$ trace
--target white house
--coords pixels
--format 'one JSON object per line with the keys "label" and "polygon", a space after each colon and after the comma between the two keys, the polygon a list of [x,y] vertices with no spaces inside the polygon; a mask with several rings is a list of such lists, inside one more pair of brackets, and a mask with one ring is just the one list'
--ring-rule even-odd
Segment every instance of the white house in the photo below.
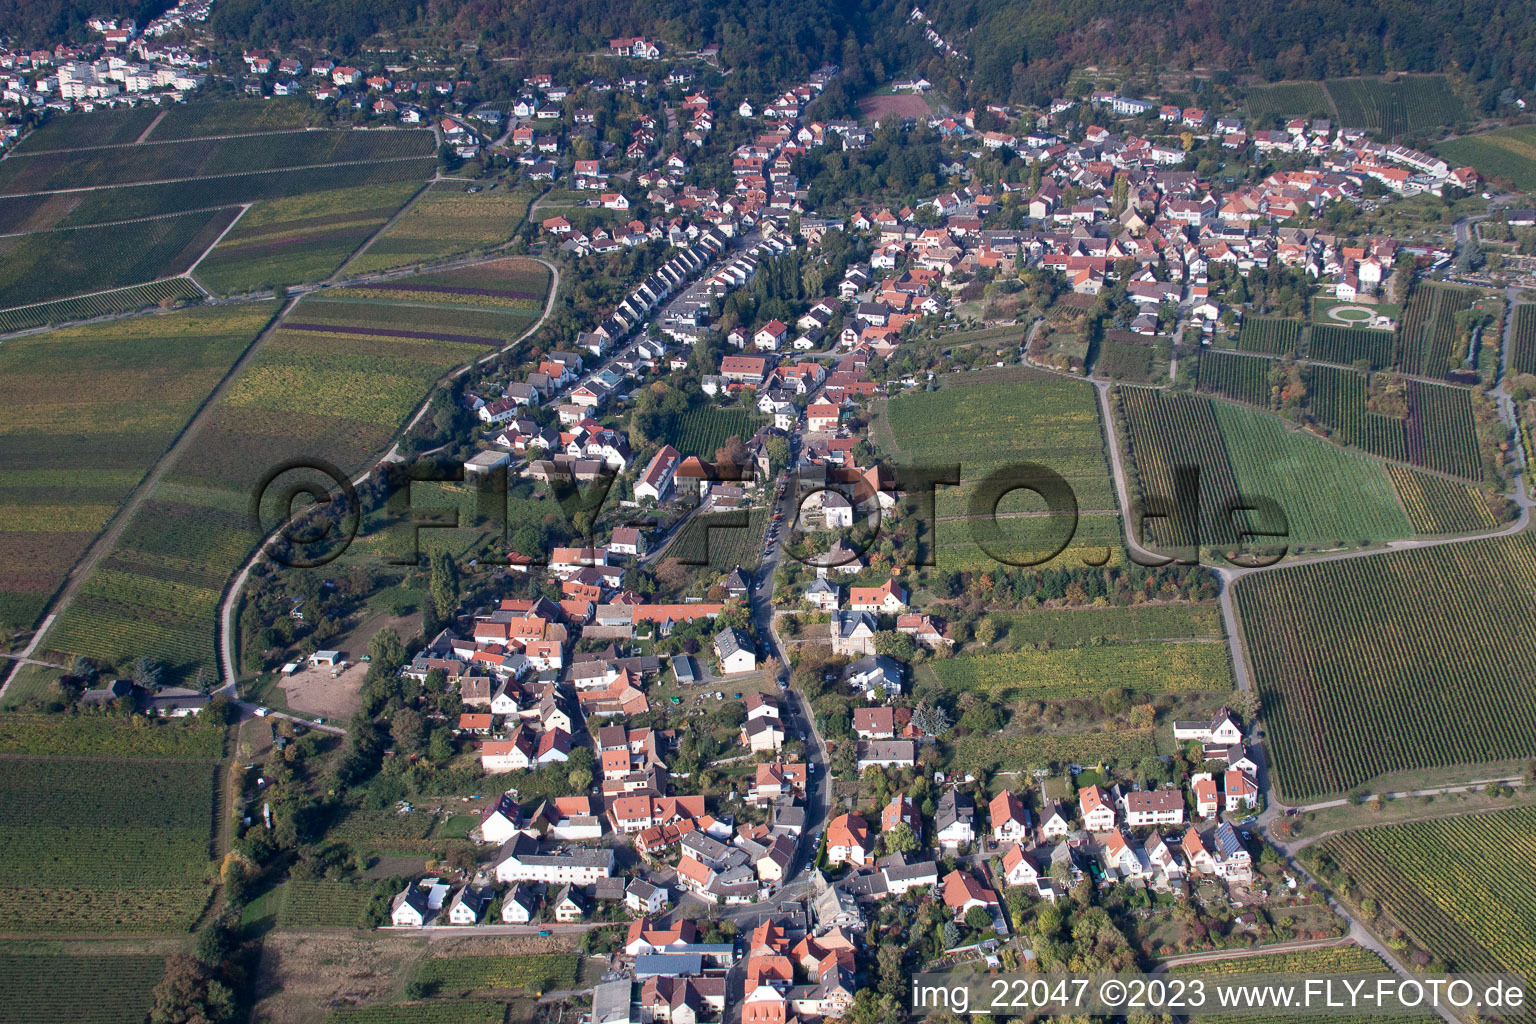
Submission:
{"label": "white house", "polygon": [[450,904],[448,913],[449,923],[456,925],[473,925],[479,922],[492,899],[492,893],[488,890],[466,885],[454,897]]}
{"label": "white house", "polygon": [[1009,887],[1026,886],[1036,887],[1040,873],[1023,847],[1016,842],[1003,857],[1003,868],[1005,881]]}
{"label": "white house", "polygon": [[392,902],[391,921],[395,927],[420,927],[424,925],[429,913],[429,905],[428,894],[412,883],[402,892],[395,896]]}
{"label": "white house", "polygon": [[1103,832],[1111,830],[1115,824],[1115,811],[1107,792],[1096,784],[1082,789],[1079,794],[1080,812],[1085,828],[1093,832]]}
{"label": "white house", "polygon": [[634,492],[636,499],[650,498],[659,502],[665,500],[672,490],[675,470],[681,461],[681,456],[677,449],[669,445],[664,445],[651,460],[635,483]]}
{"label": "white house", "polygon": [[1176,789],[1163,789],[1154,791],[1136,791],[1125,794],[1121,801],[1121,807],[1125,815],[1125,823],[1132,828],[1183,823],[1185,816],[1185,800],[1182,792]]}
{"label": "white house", "polygon": [[656,915],[662,912],[667,904],[667,890],[663,887],[658,887],[643,879],[631,880],[625,891],[626,906],[637,915]]}
{"label": "white house", "polygon": [[770,321],[753,334],[753,343],[757,349],[768,351],[778,351],[783,345],[788,336],[789,330],[786,324],[776,319]]}
{"label": "white house", "polygon": [[855,611],[865,611],[877,613],[896,614],[907,607],[907,589],[894,579],[888,579],[878,587],[850,587],[850,606]]}
{"label": "white house", "polygon": [[502,919],[505,923],[526,924],[532,922],[536,906],[536,898],[530,890],[521,885],[515,885],[504,898],[502,908]]}
{"label": "white house", "polygon": [[1041,834],[1045,839],[1058,838],[1066,835],[1071,829],[1070,819],[1061,804],[1056,801],[1050,801],[1042,812]]}
{"label": "white house", "polygon": [[1257,783],[1251,775],[1235,768],[1224,772],[1223,785],[1224,808],[1229,813],[1255,808],[1258,804],[1259,794]]}
{"label": "white house", "polygon": [[1021,842],[1027,837],[1029,826],[1029,812],[1019,797],[1010,791],[1005,790],[992,799],[989,805],[989,818],[993,838],[1000,842]]}
{"label": "white house", "polygon": [[834,611],[839,607],[841,596],[841,591],[839,587],[823,577],[818,577],[807,588],[804,595],[805,600],[813,607],[823,611]]}
{"label": "white house", "polygon": [[1179,742],[1196,741],[1206,744],[1228,746],[1240,743],[1243,734],[1241,724],[1226,708],[1221,708],[1211,721],[1175,721],[1173,725],[1175,740]]}
{"label": "white house", "polygon": [[510,794],[503,794],[495,803],[482,812],[479,829],[483,842],[501,845],[518,833],[520,829],[520,813],[517,803]]}
{"label": "white house", "polygon": [[975,841],[975,801],[968,795],[949,788],[941,797],[935,813],[935,835],[942,848],[952,850]]}
{"label": "white house", "polygon": [[715,637],[714,646],[723,673],[731,674],[754,671],[756,667],[756,657],[755,648],[749,635],[733,627],[723,631]]}
{"label": "white house", "polygon": [[860,814],[845,813],[832,820],[828,825],[825,840],[828,864],[850,863],[860,865],[865,863],[871,848],[867,824]]}

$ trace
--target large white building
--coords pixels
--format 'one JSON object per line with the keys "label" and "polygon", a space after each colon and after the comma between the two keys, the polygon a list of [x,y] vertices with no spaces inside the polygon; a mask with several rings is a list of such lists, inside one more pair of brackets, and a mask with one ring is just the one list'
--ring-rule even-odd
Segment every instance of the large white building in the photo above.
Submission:
{"label": "large white building", "polygon": [[537,881],[553,884],[591,885],[601,878],[611,877],[615,857],[611,849],[574,849],[560,854],[542,854],[538,852],[538,841],[525,833],[520,833],[501,847],[497,854],[496,873],[499,882]]}

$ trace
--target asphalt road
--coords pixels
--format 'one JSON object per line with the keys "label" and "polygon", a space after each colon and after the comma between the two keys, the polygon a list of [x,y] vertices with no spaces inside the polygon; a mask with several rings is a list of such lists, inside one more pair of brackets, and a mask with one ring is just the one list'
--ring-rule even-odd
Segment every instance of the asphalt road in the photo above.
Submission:
{"label": "asphalt road", "polygon": [[[807,878],[816,853],[813,842],[825,829],[831,801],[831,785],[825,741],[817,729],[809,703],[798,690],[784,690],[784,715],[789,734],[804,739],[808,766],[814,766],[807,790],[805,826],[802,833],[796,880]],[[789,662],[774,624],[772,600],[775,588],[775,573],[781,554],[782,541],[793,517],[793,504],[796,497],[791,487],[785,486],[782,494],[775,497],[771,512],[781,514],[778,539],[767,541],[757,574],[758,586],[753,591],[751,601],[753,622],[756,634],[765,642],[787,671]],[[798,433],[791,436],[791,461],[799,452]],[[773,528],[773,521],[770,515],[769,533]]]}

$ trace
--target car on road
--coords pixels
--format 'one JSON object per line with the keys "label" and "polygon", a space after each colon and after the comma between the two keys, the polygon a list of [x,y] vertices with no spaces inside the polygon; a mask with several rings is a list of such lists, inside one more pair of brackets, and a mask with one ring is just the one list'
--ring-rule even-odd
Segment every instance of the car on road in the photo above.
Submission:
{"label": "car on road", "polygon": [[257,707],[254,712],[256,717],[267,717],[270,713],[270,709],[263,707]]}

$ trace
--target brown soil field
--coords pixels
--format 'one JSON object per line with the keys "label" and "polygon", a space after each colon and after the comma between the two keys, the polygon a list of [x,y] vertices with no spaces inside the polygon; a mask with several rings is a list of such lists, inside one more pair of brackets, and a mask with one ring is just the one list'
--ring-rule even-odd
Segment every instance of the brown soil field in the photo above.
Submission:
{"label": "brown soil field", "polygon": [[932,112],[928,104],[922,97],[908,94],[888,95],[868,96],[858,101],[861,117],[876,120],[888,114],[921,119],[929,117]]}

